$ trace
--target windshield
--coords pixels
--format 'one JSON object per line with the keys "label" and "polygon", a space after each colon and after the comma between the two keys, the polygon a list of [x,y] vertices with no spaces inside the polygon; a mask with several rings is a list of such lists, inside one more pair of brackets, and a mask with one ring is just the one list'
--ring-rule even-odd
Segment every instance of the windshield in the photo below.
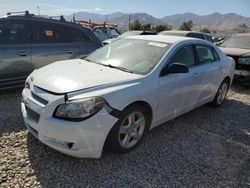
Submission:
{"label": "windshield", "polygon": [[132,72],[138,74],[146,74],[150,72],[154,68],[170,47],[170,44],[134,39],[122,39],[114,42],[97,50],[85,58],[85,60],[113,68],[117,68],[123,71]]}
{"label": "windshield", "polygon": [[250,49],[250,35],[236,35],[234,36],[233,36],[229,38],[222,43],[221,47],[239,48],[246,49]]}

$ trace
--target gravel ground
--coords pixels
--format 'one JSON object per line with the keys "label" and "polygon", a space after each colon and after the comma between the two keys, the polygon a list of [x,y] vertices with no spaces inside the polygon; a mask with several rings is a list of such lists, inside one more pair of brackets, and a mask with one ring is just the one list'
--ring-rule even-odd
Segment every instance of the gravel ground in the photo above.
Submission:
{"label": "gravel ground", "polygon": [[79,159],[67,156],[53,150],[42,144],[26,131],[23,124],[20,111],[20,91],[11,91],[0,94],[0,187],[79,187],[192,187],[250,187],[250,85],[244,85],[234,84],[229,93],[227,101],[220,108],[214,109],[207,106],[203,106],[178,118],[150,131],[145,137],[138,148],[132,153],[121,155],[114,155],[105,150],[101,159]]}

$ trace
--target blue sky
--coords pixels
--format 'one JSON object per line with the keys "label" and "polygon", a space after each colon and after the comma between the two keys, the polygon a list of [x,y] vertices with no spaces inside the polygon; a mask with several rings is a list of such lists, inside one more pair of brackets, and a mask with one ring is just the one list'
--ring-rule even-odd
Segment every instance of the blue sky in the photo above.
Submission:
{"label": "blue sky", "polygon": [[210,14],[214,12],[227,13],[233,12],[245,16],[250,17],[250,0],[153,0],[155,1],[147,0],[52,0],[0,0],[0,15],[5,15],[9,11],[13,11],[28,10],[36,14],[37,12],[37,6],[39,6],[41,14],[45,15],[68,15],[77,12],[82,11],[98,13],[103,14],[107,14],[119,11],[127,13],[142,12],[148,13],[158,18],[164,17],[165,16],[179,13],[192,12],[197,14],[202,15]]}

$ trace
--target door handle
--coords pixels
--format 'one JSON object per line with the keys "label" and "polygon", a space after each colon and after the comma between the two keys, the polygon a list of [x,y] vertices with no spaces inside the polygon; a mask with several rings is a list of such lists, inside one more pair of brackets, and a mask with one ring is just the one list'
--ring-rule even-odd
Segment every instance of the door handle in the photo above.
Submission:
{"label": "door handle", "polygon": [[22,57],[24,57],[28,55],[28,53],[26,52],[19,52],[18,55]]}
{"label": "door handle", "polygon": [[73,53],[73,50],[70,49],[66,51],[66,53],[71,54]]}
{"label": "door handle", "polygon": [[199,73],[195,73],[192,75],[196,76],[199,76]]}

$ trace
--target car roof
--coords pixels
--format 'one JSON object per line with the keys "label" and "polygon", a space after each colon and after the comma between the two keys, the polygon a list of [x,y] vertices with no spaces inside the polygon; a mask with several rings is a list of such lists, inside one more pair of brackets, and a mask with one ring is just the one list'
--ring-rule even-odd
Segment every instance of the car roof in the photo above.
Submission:
{"label": "car roof", "polygon": [[250,33],[241,33],[239,34],[235,34],[235,36],[250,36]]}
{"label": "car roof", "polygon": [[166,43],[171,43],[171,44],[183,41],[190,40],[195,41],[193,40],[198,41],[204,41],[200,39],[186,37],[174,36],[155,35],[139,35],[137,36],[126,37],[124,38],[134,39],[145,40],[157,42]]}
{"label": "car roof", "polygon": [[167,33],[165,34],[169,33],[174,34],[174,33],[179,34],[183,34],[184,35],[189,33],[193,33],[207,35],[211,35],[207,33],[205,33],[194,31],[186,31],[174,30],[171,30],[167,31],[163,31],[159,33],[164,33],[162,34]]}
{"label": "car roof", "polygon": [[63,21],[58,19],[56,19],[46,16],[36,16],[30,15],[32,16],[18,15],[9,15],[11,16],[6,16],[0,17],[0,19],[4,19],[9,20],[13,19],[24,20],[41,21],[53,23],[56,23],[65,24],[77,26],[77,25],[81,26],[80,25],[72,22],[66,21],[67,20]]}

